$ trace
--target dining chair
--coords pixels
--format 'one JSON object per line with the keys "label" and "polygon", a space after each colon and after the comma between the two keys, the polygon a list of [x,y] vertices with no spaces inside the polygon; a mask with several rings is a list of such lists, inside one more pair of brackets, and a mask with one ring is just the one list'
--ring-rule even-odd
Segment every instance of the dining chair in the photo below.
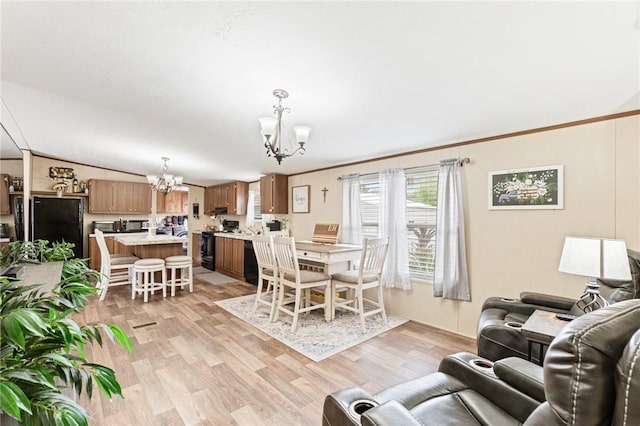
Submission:
{"label": "dining chair", "polygon": [[[335,317],[335,308],[341,308],[359,314],[362,332],[366,333],[365,317],[380,313],[385,323],[388,323],[383,300],[383,290],[381,284],[381,277],[388,250],[388,238],[364,238],[363,243],[363,248],[360,263],[358,269],[332,274],[332,293],[334,299],[331,317]],[[378,287],[377,300],[365,298],[363,291]],[[365,304],[372,305],[373,309],[365,311]],[[337,297],[336,293],[346,293],[344,298]]]}
{"label": "dining chair", "polygon": [[[270,307],[270,320],[273,321],[275,311],[277,306],[278,294],[278,285],[277,287],[278,271],[277,264],[273,247],[272,237],[265,235],[257,235],[253,237],[253,246],[258,266],[258,285],[253,310],[255,312],[261,303]],[[267,284],[266,290],[264,287],[265,280]]]}
{"label": "dining chair", "polygon": [[128,285],[132,283],[131,268],[139,258],[131,254],[110,254],[102,231],[97,229],[94,231],[101,256],[101,278],[96,284],[98,291],[100,301],[104,301],[109,286]]}
{"label": "dining chair", "polygon": [[[279,313],[282,312],[292,316],[292,331],[296,332],[299,314],[317,309],[324,309],[325,321],[329,322],[331,318],[331,276],[322,272],[306,270],[300,270],[295,247],[295,239],[291,237],[273,237],[273,246],[279,275],[277,307],[274,314],[274,322],[278,320]],[[323,301],[313,300],[310,295],[313,288],[323,291]],[[284,298],[288,287],[294,294],[292,298]],[[288,306],[294,305],[292,309]]]}

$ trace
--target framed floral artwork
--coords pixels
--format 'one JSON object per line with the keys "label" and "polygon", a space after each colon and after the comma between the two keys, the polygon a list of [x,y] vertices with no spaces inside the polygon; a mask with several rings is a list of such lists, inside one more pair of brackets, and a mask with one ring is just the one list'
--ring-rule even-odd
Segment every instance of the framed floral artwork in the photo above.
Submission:
{"label": "framed floral artwork", "polygon": [[558,165],[520,169],[496,171],[489,172],[488,180],[489,204],[489,209],[563,209],[563,165]]}

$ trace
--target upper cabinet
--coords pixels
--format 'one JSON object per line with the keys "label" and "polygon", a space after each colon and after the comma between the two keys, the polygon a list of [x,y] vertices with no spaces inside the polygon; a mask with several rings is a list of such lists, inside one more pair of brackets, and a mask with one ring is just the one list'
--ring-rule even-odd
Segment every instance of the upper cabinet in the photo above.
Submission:
{"label": "upper cabinet", "polygon": [[260,191],[261,209],[262,213],[273,214],[288,214],[288,178],[286,175],[274,174],[261,177],[260,182]]}
{"label": "upper cabinet", "polygon": [[166,196],[161,193],[157,193],[157,213],[177,215],[183,216],[188,214],[188,201],[189,193],[186,191],[171,191]]}
{"label": "upper cabinet", "polygon": [[248,191],[248,182],[233,182],[231,183],[208,187],[205,190],[205,213],[210,214],[215,208],[226,208],[229,215],[246,215],[247,211]]}
{"label": "upper cabinet", "polygon": [[10,178],[8,174],[0,174],[0,214],[11,214],[9,195],[9,187],[10,185],[9,180]]}
{"label": "upper cabinet", "polygon": [[116,214],[151,214],[151,190],[148,184],[144,183],[90,179],[88,183],[89,189],[89,213]]}
{"label": "upper cabinet", "polygon": [[234,182],[234,183],[227,184],[226,198],[227,196],[227,206],[228,214],[239,215],[247,215],[248,187],[248,183],[244,182]]}

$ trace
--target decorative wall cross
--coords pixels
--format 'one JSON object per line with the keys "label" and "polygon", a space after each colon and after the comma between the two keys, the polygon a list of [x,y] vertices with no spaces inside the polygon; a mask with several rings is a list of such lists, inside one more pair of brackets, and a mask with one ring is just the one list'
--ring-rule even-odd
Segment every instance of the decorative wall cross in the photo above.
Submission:
{"label": "decorative wall cross", "polygon": [[329,190],[328,188],[324,187],[322,190],[324,198],[324,202],[326,203],[326,199],[327,193]]}

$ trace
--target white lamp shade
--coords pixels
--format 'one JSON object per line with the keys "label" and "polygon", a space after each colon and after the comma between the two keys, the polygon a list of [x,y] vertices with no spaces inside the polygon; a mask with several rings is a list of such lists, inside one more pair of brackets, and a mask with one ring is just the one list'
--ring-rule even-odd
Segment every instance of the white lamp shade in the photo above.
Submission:
{"label": "white lamp shade", "polygon": [[181,176],[176,176],[174,179],[176,185],[182,185],[183,181],[183,177]]}
{"label": "white lamp shade", "polygon": [[296,135],[296,139],[298,143],[303,142],[307,143],[309,135],[310,131],[311,130],[309,126],[295,126],[293,129]]}
{"label": "white lamp shade", "polygon": [[273,117],[263,117],[258,120],[261,126],[261,134],[265,136],[269,136],[274,134],[274,132],[276,124],[276,119]]}
{"label": "white lamp shade", "polygon": [[626,247],[624,240],[619,240],[592,238],[566,237],[558,271],[562,272],[591,277],[618,280],[630,280],[631,276]]}
{"label": "white lamp shade", "polygon": [[158,177],[154,175],[147,175],[146,177],[149,183],[153,185],[157,184],[158,180]]}

